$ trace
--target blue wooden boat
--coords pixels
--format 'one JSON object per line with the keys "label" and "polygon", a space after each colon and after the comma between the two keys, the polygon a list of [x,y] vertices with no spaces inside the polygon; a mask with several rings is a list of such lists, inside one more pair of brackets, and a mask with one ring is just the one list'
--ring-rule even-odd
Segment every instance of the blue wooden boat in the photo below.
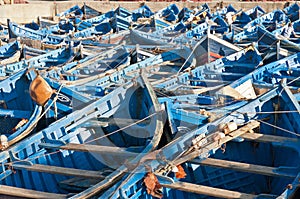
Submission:
{"label": "blue wooden boat", "polygon": [[242,49],[230,43],[223,40],[212,34],[208,34],[204,36],[197,42],[197,43],[194,48],[194,54],[196,58],[196,65],[198,66],[203,65],[207,63],[213,62],[218,59],[224,57],[228,56],[242,50]]}
{"label": "blue wooden boat", "polygon": [[296,3],[295,3],[291,5],[283,9],[283,10],[288,17],[292,22],[298,20],[299,20],[299,10],[300,8],[298,4]]}
{"label": "blue wooden boat", "polygon": [[37,56],[27,60],[23,60],[19,62],[5,65],[1,67],[4,68],[5,73],[4,73],[0,75],[6,76],[14,73],[25,68],[29,68],[32,67],[38,69],[48,69],[51,67],[63,65],[73,60],[78,54],[79,53],[74,52],[72,48],[68,47],[69,48],[62,48]]}
{"label": "blue wooden boat", "polygon": [[49,77],[56,79],[60,81],[64,80],[65,83],[68,82],[71,84],[73,83],[71,82],[82,81],[98,75],[104,75],[107,71],[114,70],[114,69],[119,70],[129,65],[131,60],[131,54],[129,50],[122,45],[120,45],[115,47],[95,54],[91,54],[80,60],[71,62],[54,70],[48,71],[46,75]]}
{"label": "blue wooden boat", "polygon": [[[144,155],[155,149],[159,142],[163,132],[162,113],[154,93],[150,86],[145,79],[137,78],[135,81],[127,83],[106,96],[64,117],[48,126],[48,127],[26,139],[4,152],[0,153],[0,158],[3,165],[1,172],[1,186],[0,193],[6,195],[25,197],[52,198],[65,198],[83,190],[100,181],[101,185],[108,188],[117,180],[124,175],[127,170],[126,164],[134,164],[140,160]],[[80,197],[88,197],[89,194],[82,192]],[[19,190],[15,192],[2,192],[5,190]],[[129,127],[127,122],[132,123]]]}
{"label": "blue wooden boat", "polygon": [[198,128],[210,122],[212,122],[224,116],[229,114],[233,111],[249,102],[245,99],[236,100],[236,98],[232,97],[231,92],[229,96],[224,92],[221,94],[209,91],[211,92],[204,92],[201,94],[193,94],[172,96],[164,97],[159,97],[159,102],[164,104],[167,114],[167,121],[171,129],[167,137],[169,142],[173,139],[175,139],[185,133],[192,129]]}
{"label": "blue wooden boat", "polygon": [[[299,49],[300,45],[296,43],[293,42],[293,40],[289,40],[286,38],[279,37],[277,34],[274,34],[260,27],[258,27],[257,31],[257,35],[260,39],[258,43],[258,47],[260,51],[260,52],[264,52],[265,55],[262,56],[267,57],[264,59],[274,60],[291,55],[292,54],[299,52]],[[269,57],[271,58],[266,58]]]}
{"label": "blue wooden boat", "polygon": [[[225,81],[232,81],[255,69],[260,63],[261,58],[256,51],[248,50],[242,51],[237,53],[217,60],[202,67],[198,67],[190,72],[186,72],[182,75],[178,75],[179,71],[182,71],[187,68],[194,65],[193,57],[188,49],[182,49],[180,50],[174,50],[150,57],[144,60],[126,67],[108,70],[104,73],[95,76],[91,76],[75,79],[74,81],[66,80],[58,80],[61,82],[71,86],[78,91],[87,93],[92,96],[103,95],[103,93],[107,92],[117,83],[119,84],[129,78],[137,75],[139,69],[144,68],[148,70],[148,78],[157,89],[161,89],[170,92],[174,92],[177,86],[181,87],[187,83],[187,87],[196,87],[205,86],[206,83],[212,85],[209,81],[215,82],[214,86],[218,85],[218,79],[225,78]],[[193,92],[197,90],[192,89],[188,90],[183,88],[183,90],[177,92]],[[234,68],[238,66],[245,70],[238,73]],[[244,65],[242,62],[248,59],[253,62]],[[202,79],[204,76],[208,77],[207,81]],[[170,63],[163,64],[168,61],[172,61]],[[219,72],[213,71],[218,68]],[[188,60],[183,63],[182,64],[182,60]],[[189,86],[189,81],[191,81],[191,85]],[[209,73],[211,75],[204,75]],[[177,79],[179,82],[175,83]],[[229,48],[228,50],[234,50]]]}
{"label": "blue wooden boat", "polygon": [[0,26],[0,34],[1,38],[6,38],[8,34],[8,29],[6,25],[5,27],[2,23]]}
{"label": "blue wooden boat", "polygon": [[238,34],[233,37],[233,41],[242,46],[247,45],[248,45],[253,42],[257,42],[257,47],[262,54],[265,60],[265,62],[271,62],[290,55],[295,53],[299,51],[299,44],[295,43],[297,40],[290,39],[290,40],[280,35],[280,33],[282,29],[277,30],[272,33],[260,26],[256,26],[251,28],[250,28],[246,31],[244,31]]}
{"label": "blue wooden boat", "polygon": [[[174,136],[178,130],[183,125],[187,128],[192,129],[194,128],[215,120],[246,104],[247,100],[254,99],[272,89],[282,82],[286,78],[292,92],[296,92],[300,85],[297,79],[299,73],[300,53],[288,57],[261,67],[232,82],[225,87],[219,87],[212,89],[203,89],[202,87],[203,92],[199,94],[180,95],[164,97],[159,98],[159,102],[165,104],[168,115],[168,119],[173,133],[170,137]],[[209,79],[206,79],[205,81],[209,82]],[[225,81],[221,82],[226,85]]]}
{"label": "blue wooden boat", "polygon": [[108,22],[103,22],[99,24],[89,28],[86,28],[80,31],[76,32],[72,35],[75,38],[90,38],[88,37],[103,35],[110,32],[112,29],[111,24]]}
{"label": "blue wooden boat", "polygon": [[[162,41],[163,38],[168,39],[175,44],[184,44],[184,40],[190,43],[192,43],[193,49],[193,53],[196,58],[197,63],[195,64],[198,65],[202,65],[206,63],[212,62],[220,58],[231,54],[240,50],[242,50],[241,49],[217,37],[212,34],[207,34],[203,36],[200,40],[187,40],[180,36],[177,38],[172,39],[172,37],[162,36],[164,37],[158,35],[159,33],[166,34],[167,30],[169,30],[173,27],[169,27],[171,28],[168,28],[153,32],[153,34],[151,34],[151,37],[147,38],[149,40],[143,41],[144,43],[148,42],[152,44],[158,42],[152,40],[155,39],[161,38],[159,45],[160,44],[166,44],[167,42]],[[142,39],[136,37],[131,39],[140,39],[137,41],[142,41]],[[148,34],[144,34],[148,36],[150,35]],[[182,41],[180,40],[183,39]]]}
{"label": "blue wooden boat", "polygon": [[150,24],[151,24],[151,27],[154,27],[155,30],[159,30],[167,27],[170,26],[170,22],[168,22],[160,18],[154,16],[153,18],[152,16],[152,20]]}
{"label": "blue wooden boat", "polygon": [[0,47],[0,65],[3,65],[19,61],[19,60],[21,57],[21,52],[22,48],[20,43],[19,41],[16,41],[9,43]]}
{"label": "blue wooden boat", "polygon": [[297,79],[299,74],[300,60],[300,54],[298,53],[279,60],[265,65],[261,67],[233,82],[228,85],[229,87],[233,88],[243,97],[248,99],[252,99],[264,93],[278,85],[281,81],[285,80],[289,85],[291,90],[297,90],[299,86],[299,82]]}
{"label": "blue wooden boat", "polygon": [[128,10],[120,6],[116,9],[115,10],[114,12],[116,12],[114,13],[123,18],[125,18],[130,17],[132,14],[133,13]]}
{"label": "blue wooden boat", "polygon": [[144,32],[143,31],[135,30],[132,29],[131,28],[129,37],[130,37],[131,44],[136,45],[134,44],[147,45],[169,45],[173,43],[174,46],[175,41],[177,44],[177,40],[173,40],[175,39],[172,37],[162,36]]}
{"label": "blue wooden boat", "polygon": [[154,35],[160,35],[167,36],[171,36],[175,37],[175,36],[180,34],[184,32],[186,32],[187,28],[187,25],[182,22],[180,22],[173,25],[169,26],[168,26],[164,28],[157,29],[151,33]]}
{"label": "blue wooden boat", "polygon": [[[283,37],[283,33],[284,29],[288,27],[288,24],[287,24],[282,27],[277,29],[272,32],[274,35],[282,39],[286,39],[296,44],[300,44],[300,40],[299,38],[295,38],[294,35],[291,35],[290,38],[281,38],[282,35]],[[294,29],[294,32],[298,35],[300,31],[300,20],[295,20],[297,21],[292,22],[292,25]]]}
{"label": "blue wooden boat", "polygon": [[51,45],[65,45],[70,43],[70,41],[66,36],[50,35],[44,32],[32,30],[32,29],[21,26],[8,20],[8,24],[9,38],[16,38],[18,37],[23,38],[27,38],[29,39],[42,41],[43,43]]}
{"label": "blue wooden boat", "polygon": [[155,13],[155,16],[157,16],[164,19],[165,20],[169,22],[172,22],[177,20],[178,16],[177,16],[179,13],[179,9],[176,4],[172,4],[170,5],[164,9],[161,10]]}
{"label": "blue wooden boat", "polygon": [[204,19],[207,15],[207,17],[212,18],[211,13],[211,11],[207,3],[205,3],[203,4],[199,6],[198,6],[194,9],[195,13],[194,15],[200,17],[201,20],[202,16]]}
{"label": "blue wooden boat", "polygon": [[257,18],[252,21],[243,27],[245,29],[256,26],[257,25],[261,25],[265,26],[267,30],[272,31],[276,29],[277,29],[278,26],[282,24],[286,24],[289,20],[288,16],[282,11],[280,10],[275,10],[275,11],[268,13]]}
{"label": "blue wooden boat", "polygon": [[263,15],[264,13],[265,15],[265,11],[259,6],[255,6],[255,7],[244,12],[248,15],[249,15],[249,18],[250,16],[252,20],[253,20]]}
{"label": "blue wooden boat", "polygon": [[[216,92],[210,89],[204,90],[203,94],[184,95],[159,98],[160,103],[165,103],[167,107],[168,116],[171,121],[173,132],[177,132],[176,129],[183,124],[191,124],[187,127],[190,128],[194,125],[198,126],[214,120],[218,117],[222,116],[239,107],[247,103],[245,100],[255,99],[259,96],[263,94],[277,86],[285,79],[293,92],[296,92],[300,85],[297,79],[299,72],[300,55],[299,53],[261,67],[232,82],[225,87],[219,90],[215,88]],[[221,103],[221,98],[226,98],[225,103]],[[203,81],[209,82],[209,79]]]}
{"label": "blue wooden boat", "polygon": [[[131,30],[122,30],[124,31],[120,31],[117,33],[112,34],[108,34],[101,36],[101,37],[99,41],[99,43],[109,44],[113,44],[117,45],[122,43],[122,42],[126,41],[127,37],[129,37],[130,31]],[[83,44],[85,44],[84,42],[83,40]]]}
{"label": "blue wooden boat", "polygon": [[[157,197],[176,198],[276,198],[297,198],[299,183],[298,179],[300,170],[299,165],[299,155],[298,120],[294,120],[299,117],[300,106],[287,86],[283,84],[243,106],[227,116],[184,134],[180,137],[154,153],[156,158],[147,159],[136,166],[134,170],[124,177],[114,186],[104,193],[99,193],[100,198],[122,198],[126,197],[137,198],[147,198],[152,197],[147,192]],[[150,181],[149,176],[155,180]]]}
{"label": "blue wooden boat", "polygon": [[[225,35],[223,37],[224,40],[243,45],[244,44],[246,45],[251,43],[252,42],[257,41],[257,31],[259,27],[258,26],[254,26],[246,29],[238,33],[232,32]],[[261,28],[263,28],[262,26]]]}
{"label": "blue wooden boat", "polygon": [[[180,71],[186,67],[182,67],[181,68],[182,64],[177,65],[172,65],[172,62],[182,62],[182,59],[186,59],[189,55],[191,51],[185,48],[183,49],[179,49],[168,51],[154,56],[150,55],[147,59],[140,61],[132,56],[132,60],[136,60],[138,62],[124,67],[120,67],[113,69],[108,70],[104,73],[99,74],[94,76],[90,76],[72,81],[66,80],[58,80],[65,85],[68,85],[79,92],[88,93],[91,97],[96,96],[100,97],[112,91],[116,87],[121,84],[135,77],[139,74],[139,71],[143,69],[147,70],[147,76],[149,77],[149,81],[157,81],[157,78],[162,78],[162,75],[168,76],[166,75],[177,73],[179,69]],[[167,66],[162,68],[162,72],[160,72],[160,66]],[[187,68],[190,64],[188,61],[186,65]],[[170,67],[166,62],[171,62]]]}
{"label": "blue wooden boat", "polygon": [[39,28],[40,28],[38,24],[34,22],[30,22],[32,23],[28,23],[24,25],[26,28],[29,28],[33,30],[39,30]]}
{"label": "blue wooden boat", "polygon": [[48,53],[44,50],[33,48],[26,45],[23,45],[22,52],[22,56],[24,59],[28,59],[44,54]]}
{"label": "blue wooden boat", "polygon": [[39,26],[41,29],[46,28],[50,26],[55,25],[58,23],[54,21],[49,18],[45,17],[38,16],[38,21],[37,21]]}
{"label": "blue wooden boat", "polygon": [[43,35],[50,34],[55,34],[62,35],[70,33],[74,31],[75,30],[74,23],[67,19],[68,20],[63,19],[65,20],[60,20],[57,24],[49,26],[46,27],[41,29],[37,29],[38,32],[42,33]]}
{"label": "blue wooden boat", "polygon": [[139,18],[149,18],[155,14],[151,11],[151,10],[147,5],[143,5],[137,9],[133,11],[132,12],[132,21],[136,22]]}
{"label": "blue wooden boat", "polygon": [[[93,24],[98,24],[104,21],[104,20],[112,18],[114,15],[115,14],[114,11],[108,11],[107,13],[97,16],[95,16],[95,17],[83,20],[83,22],[85,22]],[[79,30],[83,30],[80,27],[80,23],[78,29]]]}
{"label": "blue wooden boat", "polygon": [[9,43],[0,47],[0,59],[5,59],[10,57],[14,55],[16,52],[17,51],[21,49],[21,46],[19,41],[16,41]]}
{"label": "blue wooden boat", "polygon": [[112,18],[111,23],[111,27],[113,28],[114,32],[115,32],[119,33],[117,32],[124,30],[128,30],[131,25],[131,20],[132,22],[131,16],[127,17],[126,18],[118,15],[116,15]]}
{"label": "blue wooden boat", "polygon": [[178,21],[180,21],[184,22],[188,20],[192,15],[191,15],[193,11],[192,10],[185,7],[183,8],[182,8],[180,12],[178,14]]}
{"label": "blue wooden boat", "polygon": [[[188,94],[197,93],[199,94],[211,91],[206,87],[210,87],[214,90],[219,88],[225,84],[236,80],[240,78],[259,67],[262,63],[261,64],[262,59],[257,50],[250,47],[251,48],[246,49],[222,58],[220,58],[213,62],[203,65],[198,66],[189,70],[188,69],[184,72],[170,77],[162,81],[154,83],[154,87],[161,90],[163,92],[168,92],[168,94],[174,93],[175,95],[184,94]],[[244,61],[247,60],[247,63]]]}
{"label": "blue wooden boat", "polygon": [[100,12],[89,6],[84,3],[84,4],[81,8],[81,9],[83,13],[83,17],[84,19],[88,19],[96,17],[102,14],[100,13],[102,12]]}
{"label": "blue wooden boat", "polygon": [[198,25],[192,29],[188,31],[181,36],[178,37],[196,38],[199,39],[204,35],[208,33],[206,32],[209,31],[212,33],[225,34],[223,33],[228,32],[228,25],[224,19],[219,15],[216,16],[210,19],[214,24],[213,25],[207,24],[210,22],[206,21]]}
{"label": "blue wooden boat", "polygon": [[57,17],[64,18],[68,18],[72,17],[81,18],[83,17],[83,12],[79,6],[77,5],[74,6],[62,12],[57,14]]}
{"label": "blue wooden boat", "polygon": [[[50,26],[39,31],[45,34],[63,34],[70,33],[70,34],[75,31],[77,31],[76,32],[75,34],[80,34],[84,29],[83,35],[88,33],[91,34],[96,34],[96,33],[100,34],[101,30],[106,32],[101,34],[105,34],[111,30],[107,30],[107,24],[111,18],[112,19],[115,15],[115,11],[109,11],[109,12],[89,18],[82,20],[80,18],[76,18],[66,19],[60,20],[58,24],[51,26]],[[78,33],[77,33],[78,30],[80,32]]]}
{"label": "blue wooden boat", "polygon": [[[15,74],[0,82],[1,93],[0,98],[1,105],[0,114],[0,121],[1,135],[7,137],[7,143],[2,145],[2,150],[14,144],[30,134],[34,130],[39,122],[39,128],[42,128],[46,124],[71,112],[79,106],[89,102],[91,99],[83,96],[50,80],[46,81],[31,70],[23,70]],[[55,95],[55,88],[59,92]]]}
{"label": "blue wooden boat", "polygon": [[234,17],[235,19],[232,24],[233,24],[234,27],[237,27],[242,28],[247,24],[252,21],[252,19],[248,13],[246,12],[240,11],[236,13],[233,15],[233,19]]}
{"label": "blue wooden boat", "polygon": [[[223,5],[222,5],[218,8],[216,8],[216,10],[213,14],[212,12],[212,16],[215,16],[220,15],[224,16],[228,13],[231,12],[235,13],[238,11],[231,5],[233,4],[229,4],[228,6],[223,7]],[[222,2],[221,4],[223,4]]]}

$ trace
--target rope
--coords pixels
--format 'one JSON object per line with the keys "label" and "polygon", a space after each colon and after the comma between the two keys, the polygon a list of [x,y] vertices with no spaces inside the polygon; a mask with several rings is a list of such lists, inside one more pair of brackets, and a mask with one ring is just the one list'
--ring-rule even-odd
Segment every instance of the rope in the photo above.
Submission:
{"label": "rope", "polygon": [[[154,116],[160,112],[162,112],[160,111],[158,112],[156,112],[140,120],[130,124],[124,127],[110,133],[88,141],[81,144],[87,144],[94,141],[107,137],[125,129],[137,124],[150,118]],[[45,153],[39,156],[34,157],[30,158],[31,157],[26,158],[23,160],[12,161],[8,163],[5,163],[5,165],[9,165],[10,166],[14,164],[15,163],[19,162],[30,161],[43,157],[54,154],[62,152],[63,151],[58,150],[58,151],[51,152],[49,153]],[[52,104],[54,101],[53,99],[53,101]],[[50,105],[49,107],[51,107]]]}
{"label": "rope", "polygon": [[193,54],[196,49],[201,43],[199,40],[196,44],[188,57],[182,65],[178,71],[176,75],[178,77],[179,74],[182,69]]}
{"label": "rope", "polygon": [[57,100],[60,92],[63,86],[62,84],[61,84],[57,92],[55,92],[56,95],[53,100],[50,104],[40,116],[35,122],[34,124],[35,124],[49,111],[52,106]]}
{"label": "rope", "polygon": [[288,85],[300,79],[300,76],[287,83],[287,85]]}
{"label": "rope", "polygon": [[278,114],[293,113],[300,113],[300,111],[295,110],[293,111],[269,111],[255,112],[239,112],[237,113],[244,114],[248,114],[246,113],[253,114]]}
{"label": "rope", "polygon": [[285,132],[289,133],[298,137],[300,137],[300,134],[294,132],[283,128],[277,126],[269,123],[265,122],[262,120],[257,119],[257,121],[258,121],[265,124],[277,129],[281,130]]}
{"label": "rope", "polygon": [[94,139],[88,141],[83,144],[85,144],[95,141],[96,141],[105,137],[107,137],[116,133],[123,130],[135,125],[152,117],[156,115],[160,112],[162,112],[160,111],[158,112],[156,112],[140,120],[130,124],[126,126],[112,132],[107,134]]}

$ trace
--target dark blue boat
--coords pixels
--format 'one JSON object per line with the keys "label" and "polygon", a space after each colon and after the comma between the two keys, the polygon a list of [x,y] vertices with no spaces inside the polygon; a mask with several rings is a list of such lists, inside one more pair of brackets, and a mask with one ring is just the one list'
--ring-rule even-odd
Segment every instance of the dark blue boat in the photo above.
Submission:
{"label": "dark blue boat", "polygon": [[[63,82],[68,85],[72,85],[72,82],[83,81],[90,78],[98,75],[99,77],[107,72],[115,69],[119,70],[129,65],[130,63],[130,53],[128,49],[122,45],[120,45],[113,48],[97,53],[89,55],[82,59],[78,61],[74,61],[66,64],[58,68],[54,68],[56,69],[47,71],[47,76],[52,78],[57,79],[57,81]],[[84,49],[82,49],[82,53],[84,53]]]}
{"label": "dark blue boat", "polygon": [[285,84],[268,92],[238,109],[229,115],[194,130],[186,133],[163,148],[154,153],[156,158],[141,162],[134,170],[98,198],[121,198],[125,197],[138,198],[145,198],[152,197],[146,193],[157,197],[178,198],[259,198],[263,199],[270,198],[294,198],[298,196],[299,158],[294,158],[299,156],[298,120],[300,107],[295,98]]}
{"label": "dark blue boat", "polygon": [[257,25],[264,25],[267,30],[272,31],[276,29],[280,24],[286,24],[289,20],[288,16],[282,11],[280,10],[276,10],[261,16],[255,19],[249,23],[245,26],[244,25],[244,29],[256,26]]}
{"label": "dark blue boat", "polygon": [[[0,175],[2,191],[4,186],[6,190],[15,189],[19,191],[7,193],[0,191],[1,194],[23,197],[54,198],[69,197],[68,193],[74,193],[79,192],[98,182],[104,187],[108,188],[118,179],[125,174],[127,167],[123,165],[134,164],[140,160],[144,155],[155,149],[159,142],[163,132],[162,113],[154,93],[149,84],[143,79],[138,78],[118,88],[106,96],[68,115],[53,123],[46,128],[5,151],[0,154],[0,158],[3,165]],[[88,193],[84,192],[79,194],[82,197],[89,197]],[[128,122],[135,123],[128,126]]]}
{"label": "dark blue boat", "polygon": [[167,21],[169,22],[176,21],[178,17],[177,15],[179,14],[179,9],[176,4],[172,4],[170,5],[164,9],[161,10],[154,14],[156,15],[161,18],[162,18]]}
{"label": "dark blue boat", "polygon": [[32,29],[21,26],[8,20],[8,24],[9,38],[15,38],[19,37],[22,38],[26,38],[34,40],[37,40],[49,45],[65,45],[70,43],[70,41],[66,36],[50,35],[45,32],[33,30]]}
{"label": "dark blue boat", "polygon": [[99,24],[89,28],[84,29],[80,31],[76,32],[72,35],[75,38],[90,38],[88,37],[103,35],[110,32],[112,29],[111,24],[108,22],[103,22]]}
{"label": "dark blue boat", "polygon": [[246,11],[245,13],[248,14],[251,18],[253,21],[256,17],[257,18],[263,15],[264,13],[265,15],[265,11],[259,6],[255,6],[255,7]]}
{"label": "dark blue boat", "polygon": [[0,47],[0,65],[4,65],[19,61],[21,57],[21,52],[22,48],[20,43],[19,41],[15,41],[10,43],[9,43]]}
{"label": "dark blue boat", "polygon": [[62,48],[34,57],[31,58],[27,60],[23,60],[19,62],[10,64],[5,65],[7,66],[2,66],[4,73],[0,75],[4,76],[7,76],[17,72],[25,68],[29,68],[44,69],[48,69],[51,67],[60,66],[73,60],[78,54],[73,51],[73,48],[69,47],[70,48]]}
{"label": "dark blue boat", "polygon": [[[54,120],[63,116],[69,113],[78,106],[89,102],[91,99],[73,91],[62,86],[57,83],[50,81],[46,82],[42,77],[36,75],[33,71],[21,70],[21,71],[0,82],[1,93],[0,96],[1,107],[0,111],[1,115],[0,117],[1,121],[0,125],[1,131],[1,135],[5,135],[7,138],[7,145],[2,146],[2,150],[14,144],[30,134],[34,130],[39,122],[39,128],[42,128],[46,123],[50,123]],[[55,95],[55,88],[59,92]]]}
{"label": "dark blue boat", "polygon": [[[224,86],[224,83],[229,82],[236,80],[240,78],[259,67],[262,63],[261,64],[262,59],[257,50],[250,47],[250,48],[243,50],[225,57],[220,58],[213,62],[203,65],[201,65],[191,69],[168,78],[161,82],[156,83],[155,86],[157,89],[161,89],[161,91],[167,91],[171,93],[179,93],[186,94],[206,92],[209,91],[206,87],[212,87],[213,89],[220,88],[220,86]],[[244,64],[246,59],[248,63]],[[197,88],[199,89],[193,89],[193,87]]]}
{"label": "dark blue boat", "polygon": [[299,20],[299,12],[300,8],[298,4],[296,3],[295,3],[291,5],[283,9],[283,10],[288,17],[292,22],[298,20]]}

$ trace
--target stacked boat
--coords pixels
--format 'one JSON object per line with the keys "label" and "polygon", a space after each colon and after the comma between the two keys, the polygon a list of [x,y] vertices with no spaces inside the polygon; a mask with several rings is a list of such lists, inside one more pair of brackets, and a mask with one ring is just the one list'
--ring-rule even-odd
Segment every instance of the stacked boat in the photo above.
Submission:
{"label": "stacked boat", "polygon": [[249,10],[236,9],[231,5],[211,9],[207,4],[191,8],[179,8],[174,4],[155,12],[143,3],[139,9],[131,11],[121,7],[102,13],[86,5],[73,7],[57,15],[54,20],[39,18],[38,22],[23,25],[10,21],[1,29],[0,66],[0,161],[2,165],[0,172],[0,197],[29,198],[225,198],[266,198],[295,199],[300,198],[300,104],[300,76],[299,15],[300,7],[296,4],[267,13],[259,5]]}

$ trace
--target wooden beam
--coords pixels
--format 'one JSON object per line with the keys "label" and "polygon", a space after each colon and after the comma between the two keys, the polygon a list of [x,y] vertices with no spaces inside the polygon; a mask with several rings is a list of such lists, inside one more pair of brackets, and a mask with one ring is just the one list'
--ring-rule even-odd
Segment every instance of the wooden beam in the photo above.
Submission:
{"label": "wooden beam", "polygon": [[292,138],[280,136],[268,135],[256,133],[246,133],[242,135],[239,137],[245,138],[243,139],[250,140],[260,142],[269,142],[276,143],[291,142],[295,142],[295,143],[299,142],[299,139],[295,138]]}
{"label": "wooden beam", "polygon": [[67,195],[44,192],[32,190],[22,188],[12,187],[13,186],[0,185],[0,194],[6,195],[19,197],[24,198],[29,198],[48,199],[62,199],[67,198]]}
{"label": "wooden beam", "polygon": [[256,197],[256,195],[248,194],[235,191],[233,191],[217,188],[207,186],[199,185],[194,184],[185,182],[174,182],[176,183],[168,184],[160,184],[164,187],[193,193],[204,195],[221,198],[227,198],[234,199],[239,198],[248,199],[252,199]]}
{"label": "wooden beam", "polygon": [[13,164],[12,168],[13,167],[15,169],[23,169],[31,171],[41,172],[48,173],[63,175],[68,176],[73,176],[77,177],[90,178],[103,179],[106,177],[100,172],[96,171],[84,170],[80,169],[68,168],[55,166],[36,164],[32,165],[18,164]]}
{"label": "wooden beam", "polygon": [[126,148],[115,147],[107,146],[95,145],[83,144],[79,144],[71,143],[64,145],[55,144],[47,143],[40,143],[39,146],[44,148],[53,149],[70,150],[75,151],[86,152],[90,152],[101,153],[109,155],[115,155],[128,156],[133,157],[137,155],[137,153],[127,151]]}
{"label": "wooden beam", "polygon": [[296,176],[291,174],[280,172],[275,172],[277,168],[276,167],[272,167],[257,165],[244,163],[231,161],[215,159],[211,158],[208,158],[204,160],[195,159],[189,162],[199,164],[207,166],[211,166],[221,168],[239,171],[244,172],[252,173],[270,176],[281,177],[295,178]]}

